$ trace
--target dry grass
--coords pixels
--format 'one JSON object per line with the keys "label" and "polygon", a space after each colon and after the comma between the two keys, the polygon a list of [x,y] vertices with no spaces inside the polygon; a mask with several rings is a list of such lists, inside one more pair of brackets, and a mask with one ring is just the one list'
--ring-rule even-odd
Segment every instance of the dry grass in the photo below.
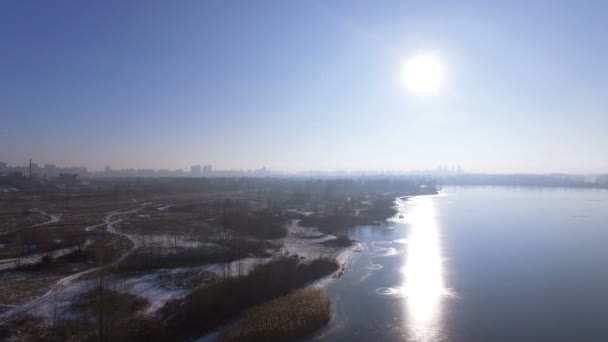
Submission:
{"label": "dry grass", "polygon": [[4,272],[0,278],[0,313],[14,306],[22,304],[44,294],[52,284],[54,284],[62,276],[41,272],[32,274],[23,272]]}
{"label": "dry grass", "polygon": [[228,323],[246,312],[246,310],[288,294],[292,291],[303,287],[309,282],[330,274],[336,271],[340,267],[334,261],[326,259],[320,259],[307,263],[301,263],[299,259],[294,257],[277,259],[259,266],[244,276],[227,278],[196,289],[186,297],[168,303],[161,311],[175,335],[184,339],[200,336],[206,332]]}
{"label": "dry grass", "polygon": [[242,322],[233,329],[224,334],[221,338],[222,341],[229,342],[258,341],[287,341],[309,334],[328,323],[330,319],[330,302],[319,289],[302,289],[251,309],[247,312]]}

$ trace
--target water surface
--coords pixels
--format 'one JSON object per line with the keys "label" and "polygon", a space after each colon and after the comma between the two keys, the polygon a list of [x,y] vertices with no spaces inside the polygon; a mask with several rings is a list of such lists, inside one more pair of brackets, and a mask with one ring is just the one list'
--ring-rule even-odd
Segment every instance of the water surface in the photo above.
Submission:
{"label": "water surface", "polygon": [[357,227],[349,231],[349,236],[360,241],[366,248],[348,264],[348,272],[340,279],[330,284],[327,291],[333,302],[333,320],[327,327],[314,336],[314,340],[349,341],[597,341],[608,341],[608,191],[598,190],[543,189],[473,187],[445,189],[439,196],[422,196],[399,202],[399,211],[403,216],[378,227]]}

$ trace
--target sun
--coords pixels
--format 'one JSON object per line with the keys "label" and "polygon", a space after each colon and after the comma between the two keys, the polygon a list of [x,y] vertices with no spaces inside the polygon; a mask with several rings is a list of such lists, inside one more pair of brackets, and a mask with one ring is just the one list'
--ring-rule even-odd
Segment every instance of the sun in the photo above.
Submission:
{"label": "sun", "polygon": [[419,96],[431,95],[436,93],[441,87],[443,83],[443,76],[444,72],[442,64],[438,57],[432,54],[419,54],[408,60],[403,64],[401,76],[405,86],[412,94]]}

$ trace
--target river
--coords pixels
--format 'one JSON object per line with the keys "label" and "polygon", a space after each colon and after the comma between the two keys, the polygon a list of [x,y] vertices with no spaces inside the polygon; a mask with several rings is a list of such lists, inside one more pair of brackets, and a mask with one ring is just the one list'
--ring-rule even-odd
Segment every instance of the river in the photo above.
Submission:
{"label": "river", "polygon": [[327,286],[326,291],[332,301],[332,320],[328,326],[313,336],[311,340],[338,341],[608,341],[608,191],[583,189],[551,189],[500,187],[447,187],[437,196],[420,196],[397,202],[400,215],[380,226],[365,226],[350,229],[347,235],[362,242],[365,249],[349,261],[345,275]]}

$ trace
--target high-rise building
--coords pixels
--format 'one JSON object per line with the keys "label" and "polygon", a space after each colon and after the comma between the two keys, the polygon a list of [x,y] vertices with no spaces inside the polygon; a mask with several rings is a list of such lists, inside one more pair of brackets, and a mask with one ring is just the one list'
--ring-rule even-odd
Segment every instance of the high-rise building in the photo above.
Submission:
{"label": "high-rise building", "polygon": [[201,175],[201,165],[194,165],[196,166],[191,166],[190,171],[191,176],[194,177],[200,177]]}
{"label": "high-rise building", "polygon": [[38,164],[37,163],[33,163],[30,158],[29,169],[29,176],[31,177],[34,175],[39,174],[41,170]]}
{"label": "high-rise building", "polygon": [[205,165],[202,170],[203,174],[207,175],[212,173],[213,172],[213,168],[212,165]]}

